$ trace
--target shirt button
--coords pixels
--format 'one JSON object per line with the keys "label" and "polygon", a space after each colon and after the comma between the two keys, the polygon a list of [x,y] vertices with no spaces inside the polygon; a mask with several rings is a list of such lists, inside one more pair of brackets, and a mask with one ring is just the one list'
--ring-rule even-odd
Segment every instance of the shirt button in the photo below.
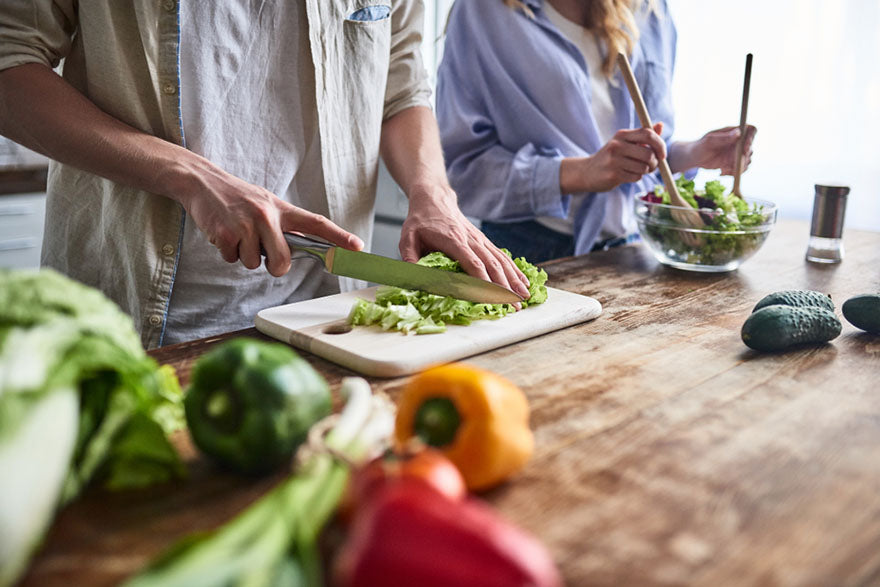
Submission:
{"label": "shirt button", "polygon": [[170,12],[174,10],[176,6],[176,4],[175,0],[163,0],[162,4],[165,9],[166,10]]}
{"label": "shirt button", "polygon": [[161,316],[157,315],[153,315],[149,317],[149,323],[153,326],[158,326],[161,324],[162,320]]}
{"label": "shirt button", "polygon": [[166,244],[162,247],[161,252],[166,256],[170,256],[174,254],[175,248],[170,244]]}
{"label": "shirt button", "polygon": [[176,93],[177,89],[175,84],[171,82],[167,82],[163,85],[162,90],[163,92],[168,95],[172,95]]}

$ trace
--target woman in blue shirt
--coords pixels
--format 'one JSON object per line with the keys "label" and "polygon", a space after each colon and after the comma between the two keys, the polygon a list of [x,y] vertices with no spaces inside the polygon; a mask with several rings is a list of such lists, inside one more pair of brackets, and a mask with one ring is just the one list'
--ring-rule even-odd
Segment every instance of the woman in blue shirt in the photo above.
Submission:
{"label": "woman in blue shirt", "polygon": [[[672,171],[694,174],[699,167],[732,173],[739,127],[717,129],[694,141],[672,141],[673,117],[670,91],[675,54],[676,31],[664,0],[457,0],[450,13],[443,60],[438,71],[437,112],[448,175],[464,213],[481,221],[483,231],[497,245],[534,262],[605,248],[637,238],[632,196],[662,182],[655,172],[659,159],[667,156]],[[613,59],[618,50],[627,53],[656,128],[640,129],[637,114]],[[744,168],[748,165],[755,128],[750,126],[746,132]]]}

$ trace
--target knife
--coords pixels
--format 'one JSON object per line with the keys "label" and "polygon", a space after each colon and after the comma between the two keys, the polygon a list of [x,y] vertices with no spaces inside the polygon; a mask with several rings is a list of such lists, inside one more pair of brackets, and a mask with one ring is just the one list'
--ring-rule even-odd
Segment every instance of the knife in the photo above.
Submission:
{"label": "knife", "polygon": [[369,253],[353,251],[307,237],[290,233],[283,233],[292,253],[302,251],[322,261],[325,270],[333,274],[406,289],[417,290],[477,303],[514,303],[524,301],[519,295],[497,284],[464,274],[424,266]]}

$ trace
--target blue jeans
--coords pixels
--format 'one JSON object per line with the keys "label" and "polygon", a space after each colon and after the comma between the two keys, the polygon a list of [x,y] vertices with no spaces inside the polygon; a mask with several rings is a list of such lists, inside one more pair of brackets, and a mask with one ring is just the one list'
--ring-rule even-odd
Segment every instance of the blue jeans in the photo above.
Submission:
{"label": "blue jeans", "polygon": [[[481,230],[496,246],[508,249],[514,258],[522,256],[531,263],[538,263],[561,257],[574,256],[574,236],[564,234],[548,228],[533,220],[510,223],[499,223],[487,221],[481,221]],[[590,251],[600,251],[639,240],[638,235],[633,234],[626,237],[615,238],[597,242]]]}

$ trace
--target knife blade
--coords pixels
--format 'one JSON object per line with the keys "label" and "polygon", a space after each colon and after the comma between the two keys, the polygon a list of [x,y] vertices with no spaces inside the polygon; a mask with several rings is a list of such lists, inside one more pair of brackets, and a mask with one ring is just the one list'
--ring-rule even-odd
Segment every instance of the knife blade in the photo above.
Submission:
{"label": "knife blade", "polygon": [[477,303],[514,303],[523,301],[519,295],[497,284],[467,275],[424,266],[369,253],[353,251],[307,237],[290,233],[283,233],[292,255],[299,250],[322,261],[325,270],[333,274],[380,284],[421,291]]}

